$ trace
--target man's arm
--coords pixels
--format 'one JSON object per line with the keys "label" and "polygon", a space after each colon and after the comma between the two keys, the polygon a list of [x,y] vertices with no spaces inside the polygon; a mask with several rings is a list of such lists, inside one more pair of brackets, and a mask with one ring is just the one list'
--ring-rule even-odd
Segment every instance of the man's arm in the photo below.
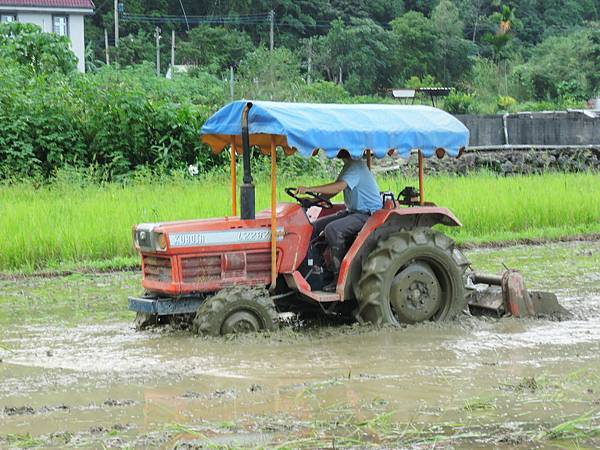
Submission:
{"label": "man's arm", "polygon": [[336,195],[347,187],[347,183],[343,180],[339,180],[332,183],[316,186],[309,187],[299,186],[297,189],[297,194],[303,194],[307,192],[314,192],[319,194],[326,198],[330,198]]}

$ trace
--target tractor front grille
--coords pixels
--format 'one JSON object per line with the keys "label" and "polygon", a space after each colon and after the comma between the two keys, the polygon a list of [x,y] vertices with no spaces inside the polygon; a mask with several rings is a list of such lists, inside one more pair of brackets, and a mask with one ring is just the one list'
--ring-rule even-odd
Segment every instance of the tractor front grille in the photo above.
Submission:
{"label": "tractor front grille", "polygon": [[230,280],[249,279],[255,280],[269,278],[271,265],[271,256],[270,252],[232,252],[220,254],[207,255],[181,258],[181,279],[184,284],[199,284],[222,281],[226,282]]}
{"label": "tractor front grille", "polygon": [[143,256],[144,278],[151,281],[166,282],[172,282],[172,266],[170,257]]}
{"label": "tractor front grille", "polygon": [[198,284],[221,279],[221,255],[209,255],[207,256],[182,258],[181,261],[182,279],[183,283],[189,283]]}
{"label": "tractor front grille", "polygon": [[246,270],[248,278],[262,278],[266,276],[270,278],[271,272],[271,252],[257,252],[255,253],[248,253],[246,256]]}

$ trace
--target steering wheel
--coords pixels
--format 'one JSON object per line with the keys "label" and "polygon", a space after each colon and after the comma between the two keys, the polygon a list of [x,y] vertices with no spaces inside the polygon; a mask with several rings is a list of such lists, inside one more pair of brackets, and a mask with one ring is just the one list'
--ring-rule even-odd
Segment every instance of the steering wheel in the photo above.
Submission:
{"label": "steering wheel", "polygon": [[317,193],[313,192],[306,192],[304,195],[306,196],[299,196],[296,194],[297,188],[289,187],[285,189],[286,194],[294,199],[306,210],[313,206],[318,206],[325,209],[331,209],[333,205],[330,200],[324,197]]}

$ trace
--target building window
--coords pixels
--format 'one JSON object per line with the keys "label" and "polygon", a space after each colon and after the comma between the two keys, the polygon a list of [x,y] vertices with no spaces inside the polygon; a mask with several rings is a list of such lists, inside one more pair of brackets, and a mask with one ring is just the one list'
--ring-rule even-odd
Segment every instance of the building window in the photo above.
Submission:
{"label": "building window", "polygon": [[68,16],[60,15],[54,15],[53,18],[53,32],[60,36],[68,36]]}
{"label": "building window", "polygon": [[17,18],[16,14],[3,14],[1,15],[0,16],[0,22],[3,23],[17,22]]}

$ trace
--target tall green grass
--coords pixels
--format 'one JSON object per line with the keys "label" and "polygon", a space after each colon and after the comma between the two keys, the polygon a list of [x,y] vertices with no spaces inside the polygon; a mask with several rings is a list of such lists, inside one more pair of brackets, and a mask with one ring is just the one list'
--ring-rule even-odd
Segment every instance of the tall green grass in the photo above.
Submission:
{"label": "tall green grass", "polygon": [[[29,183],[0,187],[0,271],[26,271],[58,267],[62,264],[78,265],[84,262],[135,257],[131,242],[131,226],[137,223],[223,216],[231,213],[229,180],[222,176],[213,176],[195,180],[176,179],[140,180],[127,185],[113,184],[95,185],[62,180],[41,188]],[[425,186],[426,199],[449,208],[464,224],[464,228],[447,228],[447,232],[460,242],[480,243],[527,238],[555,238],[600,232],[600,176],[592,174],[548,174],[541,176],[497,177],[486,173],[467,177],[444,176],[427,178]],[[416,181],[384,176],[378,180],[381,189],[397,192],[406,185],[416,185]],[[289,201],[283,190],[285,186],[306,185],[323,182],[308,176],[300,180],[279,180],[279,201]],[[257,209],[269,206],[269,180],[262,179],[257,182]]]}

